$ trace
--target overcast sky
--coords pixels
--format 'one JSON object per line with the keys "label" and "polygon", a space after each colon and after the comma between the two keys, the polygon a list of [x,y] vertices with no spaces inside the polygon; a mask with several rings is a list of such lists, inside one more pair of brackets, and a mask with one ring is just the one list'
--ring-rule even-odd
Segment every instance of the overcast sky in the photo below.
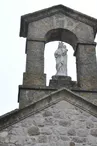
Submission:
{"label": "overcast sky", "polygon": [[[16,108],[18,108],[17,98],[18,92],[18,85],[21,85],[22,83],[23,72],[25,71],[25,39],[19,37],[20,23],[20,16],[29,13],[55,5],[60,4],[62,4],[78,11],[86,14],[95,18],[97,18],[97,0],[48,0],[49,1],[44,0],[38,1],[40,0],[34,0],[36,1],[30,0],[0,0],[0,115],[1,115],[12,110]],[[53,43],[48,43],[46,46],[46,50],[51,50],[48,48],[53,48],[52,51],[52,56],[53,60],[55,60],[53,54],[54,52],[57,48],[57,43],[51,42]],[[70,61],[69,59],[69,64],[68,73],[75,81],[76,77],[75,72],[75,67],[74,65],[72,70],[74,70],[74,72],[70,70]],[[50,71],[53,69],[49,69],[45,68],[45,71],[49,73],[48,77],[50,77],[52,73],[53,74],[55,74],[55,67],[52,68],[54,68],[53,73]],[[68,54],[72,55],[73,51],[71,47],[68,45],[66,46],[70,48]],[[74,58],[73,60],[74,64],[75,64]],[[55,66],[54,61],[53,65]],[[49,63],[49,59],[47,59],[48,61]],[[69,55],[68,60],[70,57]]]}

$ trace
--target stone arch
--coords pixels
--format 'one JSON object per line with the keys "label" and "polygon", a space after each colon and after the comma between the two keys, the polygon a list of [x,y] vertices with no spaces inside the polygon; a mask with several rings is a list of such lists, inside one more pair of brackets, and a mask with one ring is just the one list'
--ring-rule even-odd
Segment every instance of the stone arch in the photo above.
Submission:
{"label": "stone arch", "polygon": [[72,45],[74,49],[76,58],[77,74],[77,76],[78,88],[91,90],[94,89],[94,91],[97,87],[97,72],[96,55],[95,48],[96,44],[94,42],[95,37],[97,30],[97,20],[86,15],[80,13],[64,6],[63,5],[59,5],[30,14],[25,15],[21,17],[21,23],[20,36],[25,37],[27,38],[26,49],[27,59],[26,68],[26,72],[24,73],[23,84],[26,85],[41,85],[45,86],[46,79],[46,75],[44,73],[44,51],[45,43],[50,41],[53,40],[59,40],[64,41]]}
{"label": "stone arch", "polygon": [[[73,51],[75,51],[78,41],[78,40],[75,34],[69,30],[61,28],[57,28],[55,29],[50,30],[46,33],[45,38],[45,44],[50,42],[57,41],[61,41],[70,45],[73,49]],[[77,77],[77,72],[76,75]]]}
{"label": "stone arch", "polygon": [[[59,41],[49,41],[51,42],[47,42],[45,45],[44,56],[44,73],[45,73],[47,77],[46,78],[46,85],[48,86],[53,75],[54,76],[55,74],[55,77],[57,72],[56,69],[56,61],[54,55],[55,52],[58,47]],[[68,50],[68,55],[67,59],[68,57],[67,61],[68,59],[67,64],[67,76],[70,76],[73,81],[76,82],[77,80],[76,64],[76,57],[74,55],[74,51],[73,47],[69,44],[65,42],[63,42],[66,46]]]}
{"label": "stone arch", "polygon": [[71,45],[75,51],[78,41],[78,40],[75,34],[69,30],[61,28],[56,28],[58,29],[53,29],[48,31],[45,36],[45,39],[46,43],[52,41],[60,41],[65,42]]}

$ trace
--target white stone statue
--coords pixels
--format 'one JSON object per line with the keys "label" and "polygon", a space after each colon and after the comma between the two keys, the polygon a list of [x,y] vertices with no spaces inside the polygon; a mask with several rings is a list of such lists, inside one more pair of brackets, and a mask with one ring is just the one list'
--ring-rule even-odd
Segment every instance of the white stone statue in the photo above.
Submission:
{"label": "white stone statue", "polygon": [[59,76],[67,76],[67,51],[69,50],[67,50],[65,45],[61,42],[59,42],[58,49],[57,49],[54,54],[56,61],[56,68],[57,72],[56,75]]}

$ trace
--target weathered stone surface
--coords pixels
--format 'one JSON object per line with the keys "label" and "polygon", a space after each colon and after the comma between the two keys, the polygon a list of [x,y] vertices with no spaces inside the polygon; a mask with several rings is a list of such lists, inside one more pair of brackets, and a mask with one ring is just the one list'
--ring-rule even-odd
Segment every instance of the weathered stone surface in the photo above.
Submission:
{"label": "weathered stone surface", "polygon": [[75,120],[72,126],[72,128],[78,129],[81,128],[79,129],[84,129],[86,127],[86,123],[84,122],[82,122],[78,120],[76,122]]}
{"label": "weathered stone surface", "polygon": [[[83,146],[85,144],[78,144],[80,143],[77,144],[76,142],[75,146]],[[91,145],[86,145],[89,146]]]}
{"label": "weathered stone surface", "polygon": [[37,116],[33,122],[33,124],[40,127],[44,127],[44,125],[45,119],[44,119],[40,116],[38,116],[38,118]]}
{"label": "weathered stone surface", "polygon": [[60,120],[59,123],[59,125],[66,127],[69,127],[71,125],[71,121],[67,120]]}
{"label": "weathered stone surface", "polygon": [[[77,78],[77,84],[71,81],[70,77],[65,78],[67,82],[64,83],[64,80],[58,81],[58,79],[53,83],[61,86],[55,86],[59,88],[64,86],[70,88],[74,86],[79,89],[86,90],[97,90],[97,66],[95,48],[96,44],[94,43],[94,39],[96,34],[97,28],[97,20],[72,10],[66,7],[60,5],[41,11],[37,12],[33,14],[23,16],[21,24],[21,36],[27,37],[26,48],[27,59],[26,62],[26,71],[23,77],[23,85],[27,85],[27,88],[22,88],[19,93],[19,97],[20,109],[15,111],[10,114],[1,117],[0,134],[0,146],[63,146],[97,146],[97,100],[96,93],[92,100],[90,99],[90,95],[84,98],[78,96],[70,91],[66,89],[59,90],[55,93],[53,93],[48,96],[47,95],[53,91],[51,90],[45,91],[40,88],[46,86],[46,76],[44,73],[44,53],[45,43],[58,40],[66,42],[70,44],[73,48],[75,52],[74,55],[76,56]],[[38,90],[35,87],[33,91],[31,90],[32,85],[36,85],[40,86]],[[28,87],[30,84],[30,90]],[[66,71],[64,71],[66,76]],[[47,96],[44,98],[45,94]],[[61,71],[58,73],[62,73]],[[92,101],[90,102],[86,101]]]}
{"label": "weathered stone surface", "polygon": [[71,140],[74,141],[76,143],[86,143],[86,138],[76,137],[75,137]]}
{"label": "weathered stone surface", "polygon": [[18,97],[19,103],[19,108],[24,108],[24,107],[29,105],[41,99],[45,96],[50,94],[52,92],[57,90],[55,89],[44,87],[39,88],[41,87],[32,87],[30,86],[29,88],[26,86],[27,87],[19,86],[19,93]]}
{"label": "weathered stone surface", "polygon": [[96,75],[97,70],[96,59],[95,46],[91,44],[90,45],[86,45],[80,44],[78,46],[76,58],[77,60],[77,72],[79,80],[79,85],[81,89],[86,90],[96,90],[97,88],[97,81],[96,83],[97,77],[97,73]]}
{"label": "weathered stone surface", "polygon": [[48,126],[52,125],[56,125],[55,119],[52,118],[54,117],[46,117],[45,120],[44,124]]}
{"label": "weathered stone surface", "polygon": [[82,89],[79,93],[79,90],[74,91],[76,90],[74,90],[72,91],[79,95],[81,95],[83,98],[84,99],[88,101],[97,106],[97,103],[95,102],[97,99],[97,92],[86,90],[86,92],[82,91]]}
{"label": "weathered stone surface", "polygon": [[90,129],[95,127],[94,126],[94,125],[92,121],[87,121],[86,124],[86,128]]}
{"label": "weathered stone surface", "polygon": [[7,144],[0,144],[0,146],[10,146]]}
{"label": "weathered stone surface", "polygon": [[97,137],[95,137],[91,135],[90,134],[87,138],[87,144],[91,145],[95,145],[93,146],[97,145]]}
{"label": "weathered stone surface", "polygon": [[40,135],[38,138],[38,142],[41,143],[47,143],[47,136],[43,135]]}
{"label": "weathered stone surface", "polygon": [[52,113],[49,111],[44,111],[43,116],[45,117],[52,116]]}
{"label": "weathered stone surface", "polygon": [[92,129],[91,131],[91,135],[92,135],[96,137],[97,137],[97,129]]}
{"label": "weathered stone surface", "polygon": [[61,140],[66,141],[70,141],[70,139],[67,135],[67,137],[63,135],[62,137],[62,135],[60,136]]}
{"label": "weathered stone surface", "polygon": [[85,131],[84,129],[82,130],[83,129],[77,131],[77,135],[80,137],[87,137],[87,136],[89,133],[90,132],[86,129]]}
{"label": "weathered stone surface", "polygon": [[56,76],[52,76],[52,78],[49,83],[49,86],[55,88],[60,88],[64,87],[67,88],[76,87],[77,85],[75,81],[75,84],[72,80],[71,82],[71,77],[67,76],[60,76],[54,75]]}
{"label": "weathered stone surface", "polygon": [[75,143],[74,142],[70,142],[70,146],[75,146]]}
{"label": "weathered stone surface", "polygon": [[[0,131],[0,144],[3,146],[3,144],[7,144],[5,146],[52,146],[84,146],[82,145],[89,146],[96,146],[97,144],[97,128],[95,128],[96,121],[96,117],[92,116],[88,113],[88,115],[86,112],[75,107],[69,103],[63,100],[37,113],[26,118],[15,124],[11,127],[4,129],[6,130]],[[59,114],[59,118],[57,118],[56,118],[55,114]],[[44,116],[45,111],[47,112],[47,116]],[[61,120],[60,118],[61,116],[62,118]],[[74,116],[74,118],[71,117]],[[63,118],[62,116],[63,114]],[[90,124],[90,128],[89,126]]]}
{"label": "weathered stone surface", "polygon": [[[67,101],[67,100],[73,105],[79,107],[80,111],[80,113],[82,113],[81,109],[82,109],[89,112],[90,114],[97,115],[97,111],[96,107],[92,104],[88,102],[81,97],[77,95],[69,90],[65,88],[63,88],[56,91],[51,94],[47,96],[25,108],[16,110],[11,112],[6,115],[1,117],[0,124],[0,129],[2,130],[4,128],[8,127],[9,125],[17,123],[18,122],[22,120],[20,119],[24,119],[30,115],[31,115],[42,109],[44,109],[49,106],[54,104],[56,102],[64,100]],[[61,101],[61,105],[62,106],[58,107],[57,103],[55,106],[56,108],[54,108],[53,115],[56,114],[54,115],[58,114],[59,115],[59,119],[68,119],[72,120],[72,123],[76,118],[76,123],[77,121],[77,114],[78,116],[77,108],[73,112],[73,108],[70,107],[70,104],[67,103],[65,106],[65,108],[69,108],[68,111],[68,116],[66,110],[64,114],[64,103],[63,105]],[[89,117],[87,113],[84,113],[83,116],[79,116],[80,118],[80,123],[84,122]],[[50,115],[49,117],[45,117],[45,122],[46,120],[46,119],[51,121],[52,117]],[[60,108],[62,110],[58,112],[57,108]],[[55,118],[54,121],[56,121]],[[74,117],[73,115],[74,113]],[[6,119],[7,117],[7,121]]]}
{"label": "weathered stone surface", "polygon": [[44,127],[43,129],[42,127],[40,133],[45,135],[49,135],[52,134],[52,130],[48,127]]}
{"label": "weathered stone surface", "polygon": [[0,132],[0,137],[4,138],[7,137],[8,133],[9,132],[5,131],[1,133]]}
{"label": "weathered stone surface", "polygon": [[32,126],[32,127],[28,129],[28,134],[31,136],[35,135],[39,135],[40,133],[39,128],[34,126]]}
{"label": "weathered stone surface", "polygon": [[60,127],[56,127],[56,131],[61,135],[66,135],[67,133],[67,129],[63,127],[59,126]]}
{"label": "weathered stone surface", "polygon": [[76,136],[76,129],[69,129],[67,133],[68,133],[69,136]]}
{"label": "weathered stone surface", "polygon": [[95,122],[97,122],[97,118],[96,117],[92,117],[92,121]]}

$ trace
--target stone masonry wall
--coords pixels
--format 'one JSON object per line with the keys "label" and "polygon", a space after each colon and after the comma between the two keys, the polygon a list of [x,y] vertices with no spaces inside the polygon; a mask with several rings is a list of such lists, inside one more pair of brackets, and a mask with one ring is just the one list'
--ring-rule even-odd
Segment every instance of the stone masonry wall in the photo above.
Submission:
{"label": "stone masonry wall", "polygon": [[97,106],[97,93],[96,92],[92,93],[94,92],[82,92],[72,91],[79,95],[83,97],[83,99],[87,100],[88,101]]}
{"label": "stone masonry wall", "polygon": [[42,89],[38,90],[40,89],[36,90],[38,89],[34,90],[36,89],[30,89],[32,90],[28,89],[23,90],[25,89],[20,89],[19,94],[19,108],[24,108],[24,107],[29,105],[41,99],[43,99],[41,98],[49,94],[53,91],[56,91],[52,89],[50,90],[51,89],[48,90],[47,88],[47,91],[45,87],[44,89],[40,90]]}
{"label": "stone masonry wall", "polygon": [[97,118],[84,111],[77,108],[65,101],[60,102],[33,115],[23,120],[18,123],[11,126],[0,132],[0,146],[97,146]]}
{"label": "stone masonry wall", "polygon": [[31,23],[29,23],[28,30],[28,34],[27,38],[33,40],[37,39],[36,38],[40,40],[44,40],[45,36],[47,32],[53,29],[60,28],[66,29],[69,30],[74,33],[77,37],[79,42],[93,42],[94,40],[93,31],[92,27],[88,25],[77,20],[71,19],[73,18],[68,17],[61,13],[60,14],[56,14],[52,16],[48,17],[45,18]]}

